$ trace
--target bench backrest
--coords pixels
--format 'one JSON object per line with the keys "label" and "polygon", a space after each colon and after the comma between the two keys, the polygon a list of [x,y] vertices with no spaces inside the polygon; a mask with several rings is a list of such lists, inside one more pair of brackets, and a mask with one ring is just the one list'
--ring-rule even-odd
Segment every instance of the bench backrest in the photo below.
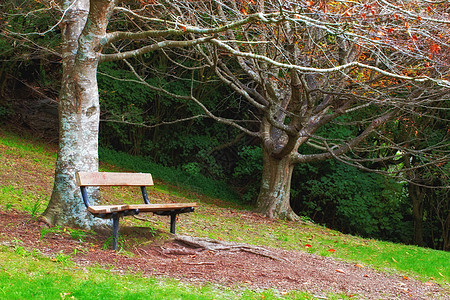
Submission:
{"label": "bench backrest", "polygon": [[75,175],[78,186],[149,186],[153,185],[152,175],[148,173],[122,173],[100,172],[77,172]]}

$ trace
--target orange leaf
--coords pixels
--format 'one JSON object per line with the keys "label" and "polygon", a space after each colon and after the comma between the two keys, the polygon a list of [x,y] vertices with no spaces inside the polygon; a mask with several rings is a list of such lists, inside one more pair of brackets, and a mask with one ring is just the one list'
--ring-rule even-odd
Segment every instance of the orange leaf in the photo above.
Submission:
{"label": "orange leaf", "polygon": [[243,15],[247,15],[247,13],[245,9],[243,8],[242,7],[241,11]]}
{"label": "orange leaf", "polygon": [[346,274],[346,272],[344,270],[340,269],[336,269],[336,272],[344,274]]}
{"label": "orange leaf", "polygon": [[312,1],[306,1],[306,4],[309,6],[313,6],[314,4],[314,2]]}
{"label": "orange leaf", "polygon": [[405,280],[409,280],[410,279],[406,276],[401,277]]}
{"label": "orange leaf", "polygon": [[355,264],[355,267],[363,268],[363,265],[359,264]]}
{"label": "orange leaf", "polygon": [[181,26],[181,28],[184,32],[188,30],[187,29],[185,26]]}
{"label": "orange leaf", "polygon": [[335,252],[335,250],[333,249],[329,249],[328,252]]}
{"label": "orange leaf", "polygon": [[433,53],[438,53],[441,49],[442,48],[438,45],[434,43],[433,43],[430,48],[430,52]]}

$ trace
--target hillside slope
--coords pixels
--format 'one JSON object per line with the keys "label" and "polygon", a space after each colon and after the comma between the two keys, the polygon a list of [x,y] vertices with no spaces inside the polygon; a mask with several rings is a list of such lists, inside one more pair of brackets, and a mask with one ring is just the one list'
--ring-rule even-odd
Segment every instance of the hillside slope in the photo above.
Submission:
{"label": "hillside slope", "polygon": [[[55,156],[54,148],[38,141],[23,138],[0,130],[0,243],[14,248],[18,240],[26,249],[37,249],[41,252],[55,257],[60,253],[67,255],[79,266],[98,265],[120,272],[140,272],[147,276],[169,276],[188,282],[215,283],[220,285],[254,289],[276,288],[282,295],[291,290],[300,290],[326,297],[329,292],[346,297],[359,296],[372,299],[388,298],[449,299],[450,253],[365,239],[342,234],[310,223],[297,223],[271,220],[222,201],[180,191],[166,184],[160,183],[148,193],[155,203],[196,201],[201,204],[195,213],[179,216],[178,234],[232,242],[239,243],[240,249],[208,250],[189,246],[167,233],[167,218],[141,214],[139,219],[127,218],[122,222],[121,235],[122,252],[116,253],[107,249],[109,230],[96,234],[83,232],[79,230],[58,228],[50,229],[42,228],[38,221],[38,214],[43,211],[51,191]],[[104,202],[113,203],[119,198],[127,202],[141,201],[136,191],[115,188],[103,191]],[[121,170],[117,167],[102,164],[102,169],[109,171]]]}

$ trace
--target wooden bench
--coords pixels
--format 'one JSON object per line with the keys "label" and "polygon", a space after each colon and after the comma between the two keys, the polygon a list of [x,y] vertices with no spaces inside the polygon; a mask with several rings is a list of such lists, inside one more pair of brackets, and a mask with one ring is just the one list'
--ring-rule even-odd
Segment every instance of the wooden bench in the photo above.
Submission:
{"label": "wooden bench", "polygon": [[[121,173],[99,172],[77,172],[75,175],[77,183],[80,187],[83,200],[88,211],[96,217],[113,220],[113,249],[116,250],[118,245],[118,239],[119,221],[120,217],[131,215],[136,215],[142,212],[151,212],[158,215],[166,215],[170,216],[170,232],[174,234],[175,230],[176,217],[178,214],[192,212],[197,205],[196,203],[180,203],[158,204],[151,204],[147,195],[146,186],[152,186],[153,182],[151,174],[145,173]],[[103,205],[99,205],[91,206],[89,200],[86,188],[90,186],[140,186],[144,204]]]}

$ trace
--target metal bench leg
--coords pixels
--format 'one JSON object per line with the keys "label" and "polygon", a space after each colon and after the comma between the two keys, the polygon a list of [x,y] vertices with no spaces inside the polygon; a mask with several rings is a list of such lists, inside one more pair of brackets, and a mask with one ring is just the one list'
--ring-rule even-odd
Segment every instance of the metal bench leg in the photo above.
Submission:
{"label": "metal bench leg", "polygon": [[117,215],[112,218],[113,220],[113,242],[112,244],[113,250],[117,250],[118,244],[118,240],[119,222],[119,218],[121,218]]}
{"label": "metal bench leg", "polygon": [[175,234],[176,216],[177,215],[176,213],[172,213],[170,216],[170,232],[173,234]]}

